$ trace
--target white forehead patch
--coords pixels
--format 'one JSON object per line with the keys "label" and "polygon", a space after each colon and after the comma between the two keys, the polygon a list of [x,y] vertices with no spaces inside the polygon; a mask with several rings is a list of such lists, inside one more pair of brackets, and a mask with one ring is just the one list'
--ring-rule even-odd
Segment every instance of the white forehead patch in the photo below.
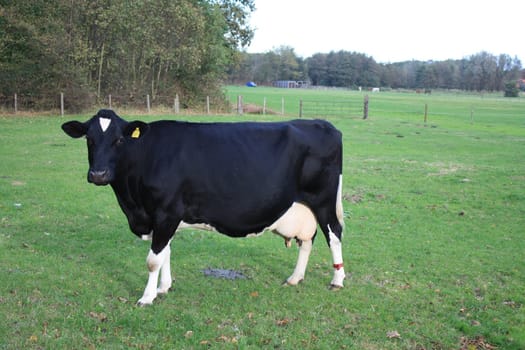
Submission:
{"label": "white forehead patch", "polygon": [[107,130],[111,123],[111,119],[107,118],[104,118],[100,117],[99,120],[100,125],[103,132],[105,132]]}

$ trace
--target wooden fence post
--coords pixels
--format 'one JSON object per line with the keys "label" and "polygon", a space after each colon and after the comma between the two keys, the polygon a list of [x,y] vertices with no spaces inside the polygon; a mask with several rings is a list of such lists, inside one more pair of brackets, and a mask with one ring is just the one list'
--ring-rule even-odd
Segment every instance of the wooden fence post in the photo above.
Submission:
{"label": "wooden fence post", "polygon": [[177,94],[175,95],[174,104],[174,111],[177,115],[179,112],[180,104],[179,99],[179,95]]}
{"label": "wooden fence post", "polygon": [[239,115],[242,115],[243,114],[242,97],[240,94],[237,99],[237,111]]}
{"label": "wooden fence post", "polygon": [[64,93],[60,93],[60,101],[61,115],[63,118],[64,114]]}
{"label": "wooden fence post", "polygon": [[206,98],[206,112],[209,116],[210,112],[210,98],[208,95]]}
{"label": "wooden fence post", "polygon": [[266,97],[264,97],[263,102],[263,115],[267,114],[266,113],[266,105],[267,101]]}
{"label": "wooden fence post", "polygon": [[18,110],[18,104],[17,97],[17,93],[15,93],[14,96],[14,113],[17,114]]}
{"label": "wooden fence post", "polygon": [[302,118],[303,114],[303,100],[301,99],[300,98],[299,114],[299,118]]}
{"label": "wooden fence post", "polygon": [[281,104],[281,115],[284,115],[285,103],[284,97],[282,97]]}
{"label": "wooden fence post", "polygon": [[428,114],[428,105],[426,102],[425,104],[424,117],[424,122],[426,126]]}
{"label": "wooden fence post", "polygon": [[150,96],[151,95],[147,94],[147,101],[146,99],[147,107],[147,112],[150,113],[150,107],[151,109],[150,102]]}
{"label": "wooden fence post", "polygon": [[112,109],[112,97],[110,93],[108,97],[109,104],[109,108]]}
{"label": "wooden fence post", "polygon": [[369,100],[369,96],[365,94],[364,99],[363,115],[363,119],[368,119]]}

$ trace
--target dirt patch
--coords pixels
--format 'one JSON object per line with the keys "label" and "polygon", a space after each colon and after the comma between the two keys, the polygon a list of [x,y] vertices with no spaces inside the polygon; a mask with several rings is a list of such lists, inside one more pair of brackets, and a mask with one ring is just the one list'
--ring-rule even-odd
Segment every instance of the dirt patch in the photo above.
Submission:
{"label": "dirt patch", "polygon": [[277,114],[276,112],[270,109],[266,108],[266,110],[264,110],[262,106],[260,106],[253,104],[244,104],[243,107],[243,113],[250,114],[266,114],[273,115]]}
{"label": "dirt patch", "polygon": [[459,171],[470,171],[474,170],[470,167],[462,164],[454,163],[447,163],[438,162],[434,163],[425,163],[425,165],[434,169],[434,171],[427,173],[427,176],[444,176],[456,173]]}

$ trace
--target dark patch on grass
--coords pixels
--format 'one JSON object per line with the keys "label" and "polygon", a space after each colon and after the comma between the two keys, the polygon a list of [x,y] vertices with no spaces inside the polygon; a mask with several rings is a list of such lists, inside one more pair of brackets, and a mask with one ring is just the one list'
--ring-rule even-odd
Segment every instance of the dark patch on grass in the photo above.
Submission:
{"label": "dark patch on grass", "polygon": [[210,277],[228,279],[232,280],[237,279],[246,279],[247,277],[241,272],[233,270],[225,269],[208,268],[203,270],[202,271],[206,277]]}

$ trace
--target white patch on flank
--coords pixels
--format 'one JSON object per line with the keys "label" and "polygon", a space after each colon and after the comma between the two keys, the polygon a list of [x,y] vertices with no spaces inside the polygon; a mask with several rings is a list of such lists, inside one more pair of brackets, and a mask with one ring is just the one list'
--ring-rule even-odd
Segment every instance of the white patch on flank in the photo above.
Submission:
{"label": "white patch on flank", "polygon": [[247,238],[258,237],[264,234],[264,229],[263,231],[256,233],[250,233],[246,235]]}
{"label": "white patch on flank", "polygon": [[340,174],[336,200],[336,215],[339,222],[342,227],[344,228],[344,215],[342,201],[342,174]]}
{"label": "white patch on flank", "polygon": [[[153,300],[156,298],[158,293],[167,293],[167,292],[171,286],[172,281],[170,267],[170,259],[171,251],[170,246],[171,240],[159,254],[155,254],[152,250],[150,250],[146,260],[149,273],[148,279],[143,296],[138,300],[137,304],[142,306],[152,304]],[[157,289],[159,274],[161,274],[160,286]]]}
{"label": "white patch on flank", "polygon": [[[331,253],[332,251],[333,264],[343,264],[342,251],[342,246],[341,242],[333,232],[328,224],[329,233],[330,247]],[[345,275],[344,269],[343,267],[339,269],[334,269],[334,274],[333,279],[331,283],[332,286],[343,287],[343,282]]]}
{"label": "white patch on flank", "polygon": [[100,125],[103,132],[105,132],[109,127],[111,123],[111,119],[107,118],[104,118],[100,117],[99,120]]}
{"label": "white patch on flank", "polygon": [[204,223],[200,223],[190,224],[183,221],[182,220],[177,228],[177,231],[181,229],[192,228],[208,231],[216,231],[216,229],[212,226],[208,224]]}

